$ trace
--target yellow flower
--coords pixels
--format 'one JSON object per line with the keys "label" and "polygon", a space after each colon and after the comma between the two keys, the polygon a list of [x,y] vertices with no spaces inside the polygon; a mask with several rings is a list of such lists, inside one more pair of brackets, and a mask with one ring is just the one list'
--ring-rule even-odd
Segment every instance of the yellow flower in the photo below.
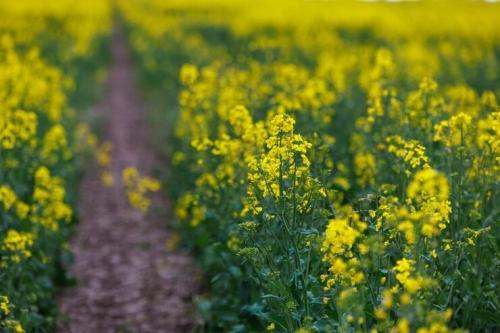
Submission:
{"label": "yellow flower", "polygon": [[397,332],[400,333],[410,333],[410,326],[408,320],[404,318],[403,318],[398,321],[396,326],[397,328]]}
{"label": "yellow flower", "polygon": [[111,142],[103,142],[97,149],[95,153],[95,157],[97,161],[98,164],[102,167],[108,167],[110,166],[112,161],[111,154],[113,147]]}
{"label": "yellow flower", "polygon": [[8,319],[3,322],[5,328],[12,330],[15,333],[25,333],[25,331],[21,324],[16,320]]}
{"label": "yellow flower", "polygon": [[4,316],[8,316],[10,312],[10,305],[9,298],[6,296],[0,296],[0,311],[4,313],[3,314]]}
{"label": "yellow flower", "polygon": [[185,64],[181,67],[180,72],[180,81],[185,85],[191,85],[195,82],[198,77],[198,70],[196,66],[191,64]]}
{"label": "yellow flower", "polygon": [[21,324],[20,323],[16,323],[16,326],[15,324],[14,329],[15,333],[25,333],[25,331]]}
{"label": "yellow flower", "polygon": [[34,238],[31,233],[23,232],[19,232],[10,228],[7,232],[6,236],[3,240],[2,249],[11,252],[11,259],[15,262],[19,262],[23,257],[27,258],[31,257],[31,249],[30,249],[34,242]]}
{"label": "yellow flower", "polygon": [[30,210],[30,206],[27,204],[21,201],[18,201],[16,204],[16,213],[19,218],[24,219],[28,216]]}
{"label": "yellow flower", "polygon": [[472,120],[471,116],[462,112],[461,112],[456,115],[452,116],[449,120],[444,120],[434,126],[435,133],[434,136],[434,141],[439,141],[443,142],[446,146],[455,146],[464,145],[467,143],[469,143],[472,136],[468,133]]}
{"label": "yellow flower", "polygon": [[5,210],[9,210],[13,205],[16,202],[17,198],[16,194],[9,186],[5,185],[1,186],[0,187],[0,202],[4,204],[3,205]]}
{"label": "yellow flower", "polygon": [[357,153],[354,157],[354,170],[357,177],[358,184],[362,187],[373,184],[375,180],[374,178],[376,175],[376,160],[374,155],[370,153]]}
{"label": "yellow flower", "polygon": [[415,261],[404,258],[397,261],[396,265],[393,269],[396,273],[396,278],[400,283],[404,285],[407,281],[411,273],[414,269],[414,267]]}
{"label": "yellow flower", "polygon": [[356,239],[361,235],[357,230],[350,226],[348,220],[344,218],[334,219],[330,220],[325,233],[325,239],[322,247],[322,251],[328,254],[341,254],[348,250],[352,248]]}
{"label": "yellow flower", "polygon": [[50,128],[45,135],[43,139],[43,143],[42,156],[47,159],[51,157],[51,154],[67,146],[66,131],[62,125],[57,124]]}
{"label": "yellow flower", "polygon": [[386,139],[387,144],[387,151],[393,154],[401,160],[408,165],[410,170],[416,170],[414,169],[424,168],[424,169],[428,167],[429,159],[426,154],[426,149],[421,143],[416,140],[404,140],[401,136],[397,135],[393,135]]}
{"label": "yellow flower", "polygon": [[235,252],[239,249],[241,242],[241,241],[239,238],[235,236],[231,236],[227,241],[227,246],[230,250]]}
{"label": "yellow flower", "polygon": [[375,317],[379,320],[383,320],[387,319],[387,314],[385,310],[381,308],[376,308],[374,313]]}
{"label": "yellow flower", "polygon": [[383,291],[383,295],[382,304],[385,309],[391,309],[393,305],[393,296],[391,291],[386,289]]}
{"label": "yellow flower", "polygon": [[105,171],[101,172],[101,180],[102,184],[106,187],[112,187],[114,183],[114,178],[112,173],[108,171]]}
{"label": "yellow flower", "polygon": [[126,167],[122,172],[122,176],[125,187],[127,194],[128,200],[131,206],[138,209],[143,213],[147,212],[151,204],[151,200],[145,195],[149,192],[157,192],[160,188],[160,183],[156,179],[149,177],[141,177],[138,170],[133,167]]}
{"label": "yellow flower", "polygon": [[431,198],[435,198],[440,201],[448,200],[449,194],[449,187],[447,179],[443,174],[431,168],[426,168],[419,171],[414,175],[412,182],[407,186],[407,196],[419,203]]}
{"label": "yellow flower", "polygon": [[405,292],[401,295],[400,300],[401,304],[406,305],[410,304],[411,302],[411,298],[410,294]]}
{"label": "yellow flower", "polygon": [[410,215],[414,220],[422,222],[421,233],[427,237],[431,237],[439,235],[441,231],[446,228],[451,210],[449,199],[449,186],[447,178],[439,172],[431,168],[427,168],[417,172],[410,183],[407,188],[407,197],[417,206],[415,211]]}

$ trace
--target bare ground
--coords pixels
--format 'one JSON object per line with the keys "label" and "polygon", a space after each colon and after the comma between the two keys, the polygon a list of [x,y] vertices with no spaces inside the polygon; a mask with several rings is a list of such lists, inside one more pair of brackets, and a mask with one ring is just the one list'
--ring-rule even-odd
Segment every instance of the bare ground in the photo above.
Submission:
{"label": "bare ground", "polygon": [[192,300],[198,289],[198,273],[191,257],[187,253],[169,252],[164,244],[169,235],[165,225],[168,214],[167,201],[160,199],[156,200],[151,214],[145,216],[129,206],[121,180],[122,170],[129,166],[136,166],[142,174],[150,175],[153,167],[158,160],[151,145],[143,104],[135,86],[130,55],[123,34],[118,31],[113,38],[112,47],[113,58],[102,108],[107,123],[105,138],[113,144],[112,169],[116,184],[109,189],[100,184],[100,170],[96,167],[88,167],[82,180],[80,199],[80,221],[77,233],[72,241],[76,262],[69,270],[78,278],[78,286],[65,291],[60,299],[61,320],[57,331],[62,333],[153,332],[187,332],[192,329],[194,318],[192,308]]}

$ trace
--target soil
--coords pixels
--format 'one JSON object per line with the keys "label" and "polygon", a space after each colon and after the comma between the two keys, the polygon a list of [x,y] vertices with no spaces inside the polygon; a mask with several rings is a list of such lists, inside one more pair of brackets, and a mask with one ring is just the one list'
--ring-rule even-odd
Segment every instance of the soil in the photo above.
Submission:
{"label": "soil", "polygon": [[129,50],[122,32],[117,29],[112,40],[112,62],[102,105],[99,109],[106,122],[104,139],[113,144],[112,167],[115,183],[111,188],[104,187],[100,180],[100,169],[92,165],[86,168],[82,182],[80,198],[80,221],[71,244],[76,260],[69,271],[77,278],[78,286],[65,290],[60,299],[61,320],[56,331],[61,333],[154,332],[190,332],[194,322],[193,300],[198,290],[198,272],[192,258],[186,253],[168,251],[166,245],[168,237],[168,201],[156,197],[150,214],[145,215],[130,206],[127,200],[121,179],[123,169],[130,166],[136,167],[142,175],[151,175],[153,169],[159,162],[151,143],[151,137],[146,118],[146,110],[134,81],[133,68]]}

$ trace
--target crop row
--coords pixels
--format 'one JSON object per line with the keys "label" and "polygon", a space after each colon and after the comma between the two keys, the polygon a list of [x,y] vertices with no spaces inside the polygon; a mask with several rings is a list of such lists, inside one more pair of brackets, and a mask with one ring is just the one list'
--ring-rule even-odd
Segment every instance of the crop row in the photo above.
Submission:
{"label": "crop row", "polygon": [[182,241],[196,252],[206,276],[208,295],[197,300],[206,331],[249,332],[275,331],[282,332],[404,332],[493,331],[499,328],[498,264],[500,131],[498,57],[500,53],[499,6],[476,2],[367,3],[317,2],[176,2],[126,0],[118,1],[140,71],[143,84],[161,100],[167,113],[176,115],[172,126],[164,125],[172,137],[172,175],[168,186],[177,200],[175,209]]}
{"label": "crop row", "polygon": [[71,225],[76,219],[75,209],[76,179],[79,157],[89,138],[88,128],[80,125],[76,109],[88,104],[94,92],[95,83],[103,79],[103,41],[109,34],[111,27],[109,2],[92,1],[76,2],[64,0],[42,2],[21,0],[0,2],[0,332],[44,332],[54,326],[56,313],[55,294],[60,286],[69,282],[62,269],[62,265],[67,264],[71,258],[67,241]]}

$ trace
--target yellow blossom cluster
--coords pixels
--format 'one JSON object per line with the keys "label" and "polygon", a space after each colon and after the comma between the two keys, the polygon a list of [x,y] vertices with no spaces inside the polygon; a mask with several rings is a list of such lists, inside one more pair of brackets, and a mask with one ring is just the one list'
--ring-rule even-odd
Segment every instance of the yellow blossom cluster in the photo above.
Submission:
{"label": "yellow blossom cluster", "polygon": [[2,250],[7,251],[11,253],[10,258],[13,261],[19,263],[22,257],[29,258],[31,255],[30,247],[33,245],[33,236],[29,233],[21,233],[14,230],[10,229],[7,234],[3,241]]}
{"label": "yellow blossom cluster", "polygon": [[360,216],[350,208],[348,209],[350,216],[330,220],[326,228],[321,249],[323,253],[323,260],[329,263],[329,267],[328,271],[334,276],[330,279],[325,275],[321,276],[321,280],[326,280],[325,290],[329,290],[333,286],[335,282],[341,282],[350,285],[355,285],[363,282],[365,278],[363,273],[359,268],[360,264],[359,260],[354,255],[352,251],[355,244],[367,227],[366,223],[360,220]]}
{"label": "yellow blossom cluster", "polygon": [[141,177],[138,170],[133,167],[128,167],[122,171],[123,180],[128,200],[131,206],[139,210],[144,213],[146,213],[151,205],[151,200],[145,195],[149,192],[156,192],[160,190],[160,183],[156,179],[149,177]]}

